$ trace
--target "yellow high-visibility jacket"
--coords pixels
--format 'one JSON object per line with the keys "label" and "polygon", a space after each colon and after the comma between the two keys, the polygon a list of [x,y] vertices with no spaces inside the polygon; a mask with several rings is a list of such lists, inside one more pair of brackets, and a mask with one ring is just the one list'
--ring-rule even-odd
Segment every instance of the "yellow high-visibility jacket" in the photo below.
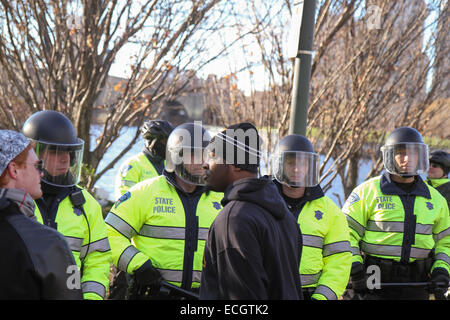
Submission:
{"label": "yellow high-visibility jacket", "polygon": [[[350,250],[349,234],[349,230],[345,216],[336,204],[329,198],[325,196],[320,186],[305,189],[305,194],[297,205],[291,205],[287,203],[289,209],[296,217],[302,233],[303,244],[300,265],[300,269],[301,283],[303,288],[315,288],[312,298],[319,300],[334,300],[339,298],[344,292],[349,280],[352,260],[352,254]],[[275,181],[278,186],[282,195],[281,185]]]}
{"label": "yellow high-visibility jacket", "polygon": [[141,152],[125,161],[122,165],[116,177],[115,186],[115,198],[116,200],[133,186],[137,183],[142,181],[148,179],[156,177],[160,175],[155,167],[147,157],[145,153]]}
{"label": "yellow high-visibility jacket", "polygon": [[433,179],[427,178],[426,182],[440,192],[444,197],[445,198],[450,210],[450,179],[448,178]]}
{"label": "yellow high-visibility jacket", "polygon": [[203,188],[199,188],[192,194],[188,195],[176,186],[174,174],[166,174],[143,181],[130,188],[116,203],[111,209],[106,219],[108,234],[111,246],[114,266],[131,274],[149,259],[164,279],[178,286],[183,285],[188,288],[198,288],[200,284],[204,248],[210,226],[218,213],[222,208],[220,204],[223,194],[214,192],[205,193]]}
{"label": "yellow high-visibility jacket", "polygon": [[437,266],[450,271],[450,216],[446,201],[438,191],[424,183],[418,175],[414,189],[408,193],[397,186],[391,179],[390,174],[386,173],[384,175],[373,178],[363,183],[354,189],[344,205],[343,211],[347,216],[350,229],[350,238],[354,261],[363,262],[361,252],[373,256],[397,261],[408,262],[426,259],[434,248],[434,262],[430,271],[432,272]]}
{"label": "yellow high-visibility jacket", "polygon": [[[104,221],[100,205],[90,193],[80,187],[77,187],[81,190],[86,202],[82,205],[84,213],[78,208],[73,205],[69,197],[68,187],[63,189],[63,194],[58,195],[62,199],[57,206],[48,209],[42,199],[36,200],[36,204],[35,214],[39,223],[53,227],[64,236],[73,254],[78,267],[82,271],[81,278],[81,286],[83,293],[84,299],[99,300],[104,299],[109,286],[109,275],[111,264],[111,252],[107,235],[105,221]],[[54,220],[50,217],[55,216]]]}

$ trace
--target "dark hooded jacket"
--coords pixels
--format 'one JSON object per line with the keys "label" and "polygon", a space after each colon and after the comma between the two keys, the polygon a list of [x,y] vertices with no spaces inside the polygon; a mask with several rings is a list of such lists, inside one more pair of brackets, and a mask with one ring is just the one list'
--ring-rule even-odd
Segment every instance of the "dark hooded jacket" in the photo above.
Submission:
{"label": "dark hooded jacket", "polygon": [[76,282],[76,263],[62,235],[52,229],[42,225],[23,214],[15,203],[10,202],[7,198],[0,198],[0,251],[2,255],[0,262],[0,300],[9,299],[17,300],[34,299],[82,299],[82,294]]}
{"label": "dark hooded jacket", "polygon": [[297,223],[280,196],[274,183],[266,177],[261,178],[249,178],[238,180],[228,187],[222,201],[223,209],[217,216],[210,229],[205,251],[200,292],[200,299],[254,299],[275,300],[286,299],[293,300],[302,298],[299,270],[301,251],[301,234]]}

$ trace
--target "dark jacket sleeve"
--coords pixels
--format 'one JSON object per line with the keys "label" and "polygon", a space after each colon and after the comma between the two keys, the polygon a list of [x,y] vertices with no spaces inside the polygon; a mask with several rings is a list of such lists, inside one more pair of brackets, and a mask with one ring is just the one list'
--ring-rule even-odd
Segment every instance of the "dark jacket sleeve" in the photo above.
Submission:
{"label": "dark jacket sleeve", "polygon": [[218,259],[217,263],[219,267],[220,281],[218,285],[222,293],[224,299],[241,300],[268,300],[267,289],[265,285],[267,276],[259,257],[249,252],[244,252],[240,249],[232,248],[228,248],[218,255]]}
{"label": "dark jacket sleeve", "polygon": [[53,241],[48,243],[45,249],[39,255],[39,262],[36,269],[42,282],[42,299],[75,300],[83,299],[81,287],[80,273],[73,256],[64,239],[60,236],[55,234]]}

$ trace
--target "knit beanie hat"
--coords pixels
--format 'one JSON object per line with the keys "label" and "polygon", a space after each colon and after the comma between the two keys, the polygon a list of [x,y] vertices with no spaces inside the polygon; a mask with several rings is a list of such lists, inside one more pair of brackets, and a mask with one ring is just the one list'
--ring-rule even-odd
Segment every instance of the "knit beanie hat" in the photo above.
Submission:
{"label": "knit beanie hat", "polygon": [[216,135],[211,141],[214,145],[216,155],[220,156],[226,164],[231,164],[238,168],[255,173],[257,172],[260,162],[260,151],[261,139],[255,126],[250,123],[245,122],[232,125],[227,128]]}
{"label": "knit beanie hat", "polygon": [[11,161],[25,149],[29,145],[30,141],[21,133],[15,131],[7,130],[0,130],[0,173],[1,175]]}

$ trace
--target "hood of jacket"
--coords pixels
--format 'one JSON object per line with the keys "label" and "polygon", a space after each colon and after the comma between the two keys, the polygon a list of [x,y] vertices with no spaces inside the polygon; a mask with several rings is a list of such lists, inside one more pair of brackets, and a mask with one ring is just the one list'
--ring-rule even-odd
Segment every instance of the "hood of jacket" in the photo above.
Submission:
{"label": "hood of jacket", "polygon": [[223,206],[232,201],[240,201],[249,202],[261,207],[266,210],[277,219],[282,219],[288,211],[288,209],[280,195],[276,186],[269,177],[265,176],[260,178],[246,178],[238,180],[231,184],[225,191],[224,197],[221,202]]}

